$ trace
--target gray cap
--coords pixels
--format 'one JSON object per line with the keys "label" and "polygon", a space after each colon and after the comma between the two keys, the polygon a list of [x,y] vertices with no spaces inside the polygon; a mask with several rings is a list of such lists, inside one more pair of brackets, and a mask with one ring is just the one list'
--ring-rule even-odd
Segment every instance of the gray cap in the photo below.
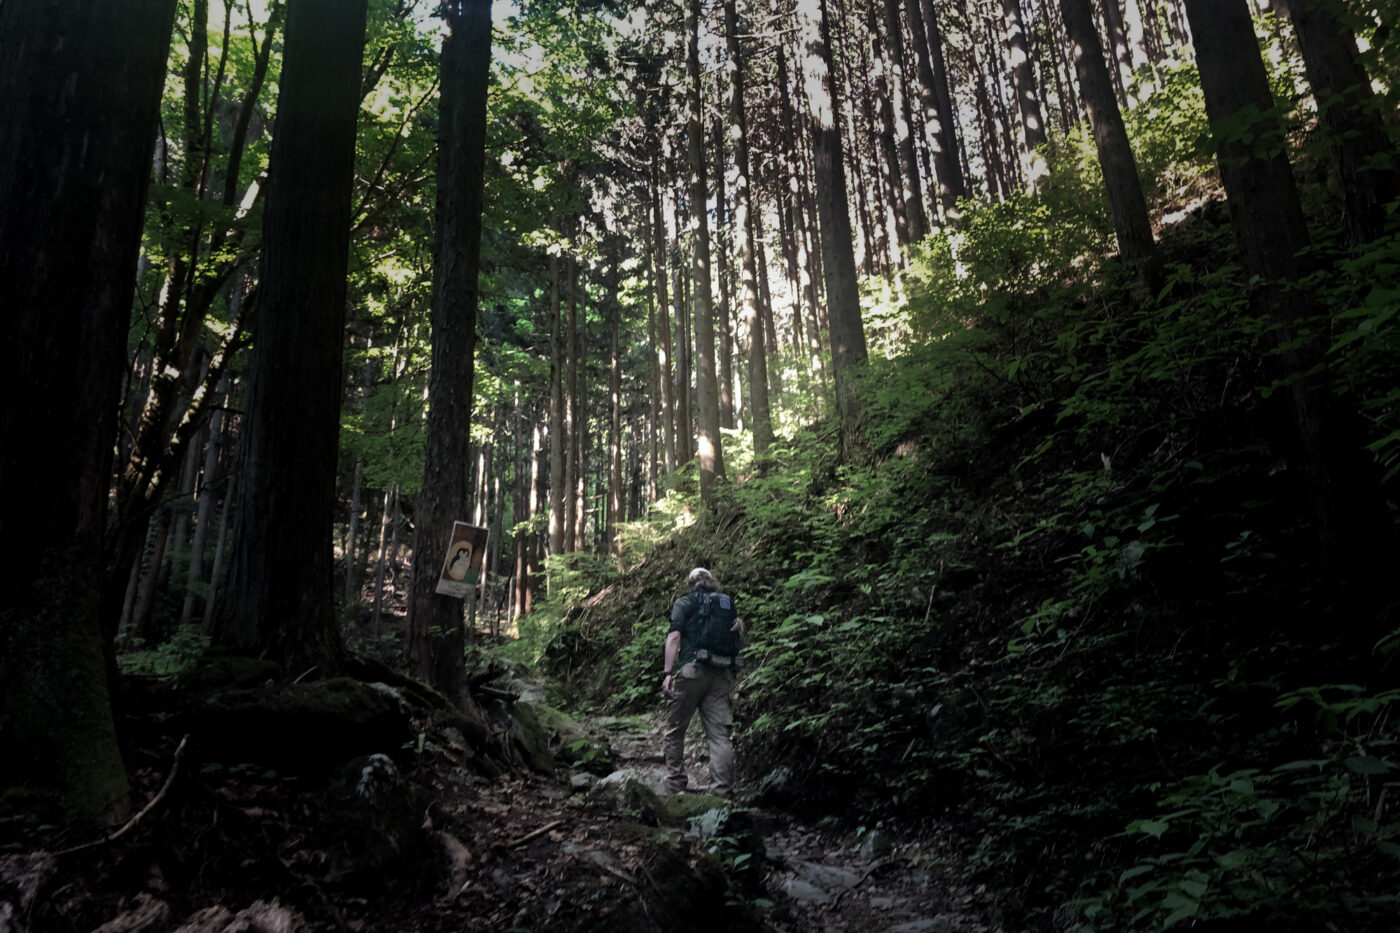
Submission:
{"label": "gray cap", "polygon": [[714,579],[709,570],[702,567],[696,567],[688,574],[688,583],[692,586],[705,579]]}

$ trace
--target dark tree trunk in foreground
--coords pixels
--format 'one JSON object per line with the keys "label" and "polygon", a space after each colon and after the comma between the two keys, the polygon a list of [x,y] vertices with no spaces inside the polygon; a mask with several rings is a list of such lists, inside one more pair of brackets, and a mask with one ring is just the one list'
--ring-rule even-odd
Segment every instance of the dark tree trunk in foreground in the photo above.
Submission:
{"label": "dark tree trunk in foreground", "polygon": [[815,11],[806,11],[800,18],[802,69],[810,110],[820,232],[828,308],[828,320],[842,454],[849,457],[854,451],[861,417],[852,378],[854,368],[866,361],[867,351],[861,312],[843,162],[840,111],[835,97],[824,0]]}
{"label": "dark tree trunk in foreground", "polygon": [[0,96],[6,107],[0,126],[0,269],[8,336],[0,378],[0,545],[7,582],[0,615],[0,779],[53,789],[69,811],[86,821],[111,822],[126,812],[128,784],[117,744],[98,620],[104,527],[126,341],[150,165],[175,5],[174,0],[138,0],[118,5],[99,0],[62,5],[36,0],[6,0],[0,7]]}
{"label": "dark tree trunk in foreground", "polygon": [[424,482],[418,501],[411,595],[408,620],[411,671],[463,706],[467,703],[464,661],[465,633],[462,603],[458,598],[434,593],[455,520],[468,520],[469,427],[473,405],[473,353],[478,304],[487,91],[491,35],[490,0],[452,0],[441,7],[447,29],[441,57],[441,135],[438,151],[437,235],[432,312],[432,354]]}
{"label": "dark tree trunk in foreground", "polygon": [[1310,299],[1293,284],[1307,271],[1300,256],[1310,242],[1285,144],[1284,128],[1274,114],[1272,97],[1245,0],[1188,0],[1186,5],[1209,118],[1214,126],[1236,124],[1244,114],[1255,114],[1248,143],[1236,127],[1218,138],[1218,166],[1229,204],[1232,226],[1246,269],[1260,281],[1253,298],[1264,304],[1272,321],[1278,353],[1274,360],[1275,376],[1287,385],[1291,407],[1291,459],[1299,470],[1299,495],[1308,501],[1321,558],[1341,580],[1356,580],[1361,587],[1380,585],[1385,578],[1381,568],[1388,557],[1386,512],[1367,477],[1358,432],[1328,389],[1324,340]]}
{"label": "dark tree trunk in foreground", "polygon": [[263,224],[259,307],[257,311],[230,584],[213,640],[226,648],[273,658],[293,677],[316,667],[322,673],[339,668],[345,655],[332,605],[332,534],[334,514],[352,174],[367,0],[298,0],[289,6],[284,57]]}
{"label": "dark tree trunk in foreground", "polygon": [[1343,204],[1343,220],[1348,243],[1354,246],[1378,238],[1386,227],[1386,207],[1400,195],[1400,180],[1397,176],[1395,152],[1386,135],[1368,77],[1359,60],[1354,34],[1333,14],[1332,5],[1321,0],[1278,0],[1276,6],[1292,21],[1327,140],[1335,183]]}
{"label": "dark tree trunk in foreground", "polygon": [[1156,247],[1135,161],[1114,93],[1097,31],[1093,21],[1090,0],[1062,0],[1062,11],[1081,90],[1088,113],[1103,173],[1117,240],[1122,258],[1137,276],[1145,297],[1155,296],[1162,286],[1163,270]]}

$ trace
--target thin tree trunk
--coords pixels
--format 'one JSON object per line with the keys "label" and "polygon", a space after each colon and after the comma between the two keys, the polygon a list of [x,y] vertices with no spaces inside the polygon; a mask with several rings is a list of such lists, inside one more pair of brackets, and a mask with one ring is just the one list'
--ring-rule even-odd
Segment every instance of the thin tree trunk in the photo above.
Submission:
{"label": "thin tree trunk", "polygon": [[568,428],[566,423],[568,408],[564,393],[565,341],[560,290],[562,264],[557,254],[551,254],[549,264],[550,286],[548,303],[549,317],[550,351],[548,530],[548,549],[551,556],[561,555],[565,549],[566,456]]}
{"label": "thin tree trunk", "polygon": [[736,409],[733,374],[734,344],[731,309],[730,269],[728,243],[729,219],[728,193],[727,189],[723,122],[721,118],[714,123],[715,177],[716,228],[713,243],[715,262],[715,277],[719,290],[718,302],[715,307],[716,331],[720,426],[726,429],[734,429]]}
{"label": "thin tree trunk", "polygon": [[[563,545],[564,552],[574,552],[580,549],[578,544],[580,511],[576,490],[582,481],[579,471],[579,452],[582,448],[580,410],[578,393],[580,342],[578,338],[579,317],[578,310],[578,266],[575,256],[571,253],[563,260],[563,308],[562,312],[564,359],[563,386],[565,410],[563,444],[564,472],[562,489],[564,512]],[[570,224],[570,240],[577,241],[578,226],[576,217]]]}
{"label": "thin tree trunk", "polygon": [[571,326],[571,407],[573,412],[571,446],[572,480],[572,508],[574,535],[571,551],[583,551],[587,549],[588,511],[587,506],[587,455],[589,440],[586,389],[587,370],[585,353],[589,344],[585,336],[587,327],[587,289],[576,257],[571,257],[569,284],[569,315]]}
{"label": "thin tree trunk", "polygon": [[385,492],[373,586],[372,626],[376,639],[382,632],[383,597],[386,580],[390,574],[390,561],[398,494],[398,488],[396,484],[393,489]]}
{"label": "thin tree trunk", "polygon": [[890,84],[893,97],[891,109],[895,125],[895,140],[898,162],[899,201],[903,206],[903,214],[909,242],[919,243],[928,235],[929,225],[924,203],[924,190],[915,151],[915,133],[911,102],[907,90],[910,84],[907,78],[903,23],[900,14],[900,0],[884,0],[884,27],[891,65]]}
{"label": "thin tree trunk", "polygon": [[958,216],[956,199],[968,196],[966,176],[957,152],[958,145],[953,104],[941,33],[932,0],[905,0],[914,40],[921,87],[924,125],[932,150],[933,170],[937,180],[944,216],[955,224]]}
{"label": "thin tree trunk", "polygon": [[672,338],[670,322],[670,303],[668,285],[668,255],[660,171],[655,152],[651,161],[652,220],[657,332],[655,347],[657,374],[661,404],[659,412],[662,427],[664,472],[670,473],[678,467],[676,431],[677,417],[672,368]]}
{"label": "thin tree trunk", "polygon": [[219,527],[215,549],[209,576],[209,582],[201,625],[201,633],[207,636],[212,634],[220,586],[223,582],[226,550],[233,504],[236,500],[237,486],[237,478],[236,473],[227,481],[220,510]]}
{"label": "thin tree trunk", "polygon": [[621,298],[619,294],[619,263],[617,240],[613,239],[609,245],[609,292],[606,300],[609,316],[609,368],[608,503],[604,534],[607,551],[614,555],[620,554],[617,526],[623,519],[622,432],[621,325]]}
{"label": "thin tree trunk", "polygon": [[1104,26],[1114,67],[1111,73],[1114,84],[1120,95],[1120,100],[1124,106],[1133,106],[1136,102],[1131,93],[1131,84],[1133,73],[1133,64],[1118,0],[1102,0]]}
{"label": "thin tree trunk", "polygon": [[1024,167],[1029,191],[1038,191],[1044,182],[1048,169],[1041,149],[1048,142],[1039,92],[1036,84],[1027,42],[1026,32],[1020,0],[1003,0],[1003,21],[1009,53],[1013,87],[1019,108],[1025,152]]}
{"label": "thin tree trunk", "polygon": [[[204,459],[197,492],[197,509],[194,534],[191,544],[185,595],[179,621],[180,625],[188,625],[193,621],[196,592],[204,581],[204,553],[208,531],[213,517],[217,496],[215,490],[215,474],[219,465],[222,446],[223,406],[216,406],[208,425]],[[227,400],[226,378],[221,384],[221,396]]]}
{"label": "thin tree trunk", "polygon": [[736,235],[743,320],[748,337],[749,408],[752,422],[755,455],[762,458],[773,443],[772,417],[770,408],[764,323],[759,304],[755,224],[759,217],[754,213],[747,119],[744,100],[745,76],[735,0],[724,0],[725,33],[728,53],[726,64],[729,94],[728,107],[728,136],[733,149],[736,168],[734,220]]}

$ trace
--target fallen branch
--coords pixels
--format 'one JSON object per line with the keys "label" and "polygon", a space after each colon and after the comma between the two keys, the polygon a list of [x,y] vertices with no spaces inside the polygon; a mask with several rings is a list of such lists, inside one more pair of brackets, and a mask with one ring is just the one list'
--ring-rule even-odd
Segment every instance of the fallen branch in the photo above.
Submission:
{"label": "fallen branch", "polygon": [[634,887],[640,886],[638,881],[622,870],[599,861],[592,860],[575,853],[573,857],[575,861],[590,868],[603,871]]}
{"label": "fallen branch", "polygon": [[565,820],[556,820],[525,835],[511,842],[507,843],[507,848],[515,848],[541,836],[562,825]]}
{"label": "fallen branch", "polygon": [[181,740],[173,756],[171,768],[161,788],[142,809],[121,827],[103,838],[57,852],[54,856],[63,856],[112,842],[124,835],[152,810],[166,795],[172,785],[177,773],[180,759],[187,745],[189,737],[187,733]]}

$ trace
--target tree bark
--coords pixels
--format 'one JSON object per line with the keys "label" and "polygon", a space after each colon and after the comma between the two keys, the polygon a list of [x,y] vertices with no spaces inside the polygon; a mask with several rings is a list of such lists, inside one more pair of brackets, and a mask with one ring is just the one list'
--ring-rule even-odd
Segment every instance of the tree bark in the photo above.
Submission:
{"label": "tree bark", "polygon": [[438,151],[437,235],[432,310],[432,367],[428,391],[427,438],[423,486],[417,502],[412,591],[408,612],[409,658],[412,672],[467,709],[470,705],[464,669],[465,632],[460,601],[434,592],[455,521],[464,518],[468,506],[465,485],[470,453],[469,437],[473,402],[473,359],[479,296],[478,279],[482,223],[487,88],[491,50],[491,0],[446,0],[440,10],[447,26],[441,56],[441,124]]}
{"label": "tree bark", "polygon": [[1029,190],[1038,191],[1044,182],[1048,169],[1041,148],[1048,142],[1039,91],[1036,84],[1029,54],[1025,27],[1020,0],[1003,0],[1003,18],[1013,86],[1019,109],[1025,153],[1024,167]]}
{"label": "tree bark", "polygon": [[1395,165],[1395,153],[1387,137],[1371,87],[1370,78],[1361,65],[1353,33],[1334,14],[1330,5],[1319,0],[1277,0],[1276,5],[1292,22],[1302,54],[1306,72],[1326,135],[1335,185],[1342,202],[1344,227],[1348,244],[1354,246],[1374,240],[1384,232],[1387,219],[1386,207],[1400,195],[1400,182]]}
{"label": "tree bark", "polygon": [[617,526],[623,519],[622,430],[621,323],[622,310],[619,289],[620,262],[617,242],[614,238],[609,244],[609,289],[606,299],[609,318],[609,423],[608,446],[608,505],[604,534],[607,551],[615,555],[620,553]]}
{"label": "tree bark", "polygon": [[0,96],[7,104],[0,130],[0,277],[6,291],[7,358],[0,370],[0,547],[10,589],[0,609],[0,728],[8,743],[0,775],[36,787],[52,787],[69,811],[83,820],[110,824],[127,812],[128,783],[117,744],[99,624],[100,563],[125,347],[153,146],[175,6],[173,0],[55,4],[38,0],[8,0],[0,5]]}
{"label": "tree bark", "polygon": [[720,423],[722,429],[735,428],[736,401],[733,367],[735,341],[733,331],[729,240],[730,216],[726,178],[727,173],[725,153],[723,117],[715,121],[713,136],[715,162],[714,166],[715,212],[716,227],[713,242],[715,261],[715,279],[719,292],[715,310]]}
{"label": "tree bark", "polygon": [[1112,79],[1125,105],[1132,106],[1135,102],[1131,95],[1131,82],[1133,74],[1133,66],[1126,33],[1118,0],[1102,0],[1103,17],[1113,64]]}
{"label": "tree bark", "polygon": [[905,89],[910,85],[906,78],[906,57],[903,24],[900,14],[900,0],[883,0],[885,39],[891,64],[892,115],[895,122],[895,142],[898,158],[899,201],[903,206],[903,213],[909,242],[919,243],[928,235],[929,225],[924,203],[924,190],[915,151],[915,134],[911,103]]}
{"label": "tree bark", "polygon": [[768,385],[766,340],[759,302],[752,185],[747,118],[744,100],[746,81],[735,0],[724,0],[725,35],[728,53],[726,64],[728,76],[728,137],[733,150],[736,168],[734,210],[743,322],[748,335],[749,410],[751,417],[755,456],[763,457],[774,442]]}
{"label": "tree bark", "polygon": [[1329,394],[1324,336],[1307,325],[1318,312],[1302,290],[1293,285],[1306,269],[1300,257],[1310,242],[1285,144],[1284,128],[1273,114],[1273,101],[1246,0],[1189,0],[1186,4],[1208,116],[1215,127],[1253,113],[1247,136],[1237,130],[1218,136],[1218,164],[1237,242],[1247,270],[1260,281],[1252,294],[1265,305],[1272,320],[1278,351],[1274,367],[1278,378],[1289,386],[1292,458],[1300,465],[1299,493],[1309,504],[1320,557],[1337,578],[1364,588],[1378,583],[1391,550],[1383,544],[1389,536],[1376,488],[1366,480],[1358,432]]}
{"label": "tree bark", "polygon": [[662,430],[662,456],[664,472],[670,473],[679,465],[676,434],[677,416],[674,391],[672,341],[668,279],[668,246],[661,188],[661,175],[657,156],[654,150],[650,168],[651,196],[652,200],[653,262],[655,281],[657,338],[655,344],[655,353],[661,405],[659,411]]}
{"label": "tree bark", "polygon": [[[223,405],[215,407],[208,426],[204,462],[200,474],[194,536],[191,544],[186,593],[180,617],[180,624],[185,625],[193,622],[196,592],[200,584],[205,581],[204,552],[218,497],[219,483],[215,475],[219,466],[223,444],[224,401]],[[220,396],[227,401],[228,395],[226,387],[221,383]],[[206,589],[205,600],[209,596]]]}
{"label": "tree bark", "polygon": [[813,136],[818,210],[827,297],[827,315],[831,346],[841,453],[847,460],[855,455],[862,412],[853,385],[854,370],[868,358],[860,305],[842,155],[840,110],[832,77],[824,0],[813,10],[803,10],[799,26],[803,56],[803,73]]}
{"label": "tree bark", "polygon": [[564,374],[566,353],[560,290],[562,263],[557,254],[551,254],[549,262],[550,285],[548,302],[549,316],[550,354],[548,509],[548,547],[551,557],[564,553],[565,545],[566,460],[568,429],[566,422],[568,411],[565,395]]}
{"label": "tree bark", "polygon": [[711,262],[707,204],[708,195],[703,100],[699,59],[699,30],[700,0],[688,0],[685,7],[687,44],[687,96],[689,112],[687,135],[690,176],[690,218],[693,304],[696,340],[698,441],[701,504],[714,508],[716,484],[725,474],[720,428],[720,407],[717,380],[714,312],[711,285]]}
{"label": "tree bark", "polygon": [[332,606],[332,532],[334,513],[351,196],[359,84],[366,15],[366,0],[301,0],[290,6],[263,229],[259,302],[229,593],[213,640],[225,648],[268,656],[294,676],[314,668],[324,672],[338,670],[345,654]]}
{"label": "tree bark", "polygon": [[1103,172],[1109,203],[1121,256],[1137,277],[1144,297],[1155,296],[1161,289],[1163,274],[1134,157],[1116,100],[1088,0],[1061,0],[1065,28],[1070,39],[1078,77]]}
{"label": "tree bark", "polygon": [[957,213],[956,199],[968,196],[966,178],[958,154],[953,105],[941,34],[932,0],[905,0],[914,39],[916,58],[922,91],[923,120],[932,150],[933,168],[945,217],[956,223]]}

